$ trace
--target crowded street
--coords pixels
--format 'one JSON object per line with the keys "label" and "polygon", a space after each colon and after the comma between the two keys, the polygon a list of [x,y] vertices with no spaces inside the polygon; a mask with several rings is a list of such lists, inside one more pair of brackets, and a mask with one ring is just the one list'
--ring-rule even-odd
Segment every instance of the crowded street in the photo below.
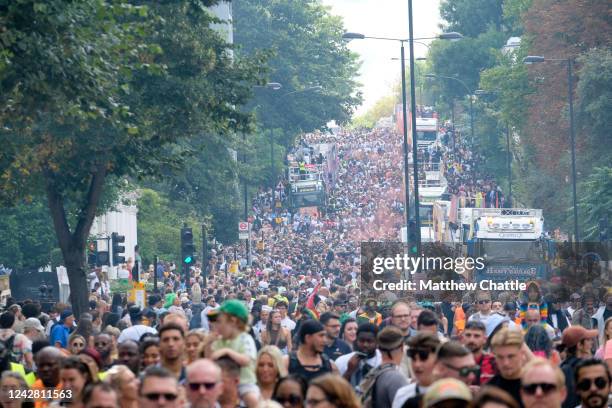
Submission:
{"label": "crowded street", "polygon": [[612,268],[611,249],[612,167],[609,128],[612,62],[609,3],[593,1],[508,0],[370,1],[336,0],[222,0],[145,2],[134,0],[18,0],[0,4],[0,408],[612,408]]}

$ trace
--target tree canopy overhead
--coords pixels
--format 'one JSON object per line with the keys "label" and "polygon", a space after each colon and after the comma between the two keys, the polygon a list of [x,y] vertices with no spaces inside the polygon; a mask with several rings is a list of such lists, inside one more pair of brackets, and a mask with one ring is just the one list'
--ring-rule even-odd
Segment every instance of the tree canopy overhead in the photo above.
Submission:
{"label": "tree canopy overhead", "polygon": [[260,49],[268,49],[274,54],[269,61],[269,81],[281,83],[283,87],[277,91],[262,88],[257,90],[253,104],[256,108],[257,116],[262,127],[270,129],[279,128],[285,130],[289,137],[300,131],[310,131],[323,127],[330,121],[345,122],[349,120],[354,108],[360,103],[361,97],[354,79],[358,69],[357,56],[350,52],[342,38],[343,28],[341,19],[330,14],[328,9],[315,0],[246,0],[234,3],[234,36],[238,55],[249,55]]}
{"label": "tree canopy overhead", "polygon": [[105,188],[122,178],[161,174],[166,169],[178,168],[210,138],[218,139],[236,130],[245,130],[250,127],[251,117],[239,109],[251,94],[253,84],[261,82],[260,72],[261,60],[254,56],[249,60],[232,57],[228,44],[210,27],[215,21],[204,6],[213,2],[170,1],[144,6],[124,0],[84,0],[79,2],[22,0],[0,4],[0,116],[3,126],[0,130],[0,197],[5,204],[15,204],[22,200],[45,196],[70,280],[73,305],[77,314],[86,308],[87,296],[84,266],[85,245],[93,219],[98,212]]}

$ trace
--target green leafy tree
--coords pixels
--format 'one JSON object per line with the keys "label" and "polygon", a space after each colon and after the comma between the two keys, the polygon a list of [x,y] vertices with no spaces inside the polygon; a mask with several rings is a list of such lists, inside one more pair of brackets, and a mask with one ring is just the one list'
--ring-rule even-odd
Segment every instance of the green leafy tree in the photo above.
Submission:
{"label": "green leafy tree", "polygon": [[606,217],[610,218],[612,205],[612,167],[605,166],[595,168],[586,180],[581,184],[580,189],[582,193],[580,197],[579,204],[580,213],[584,219],[583,223],[586,227],[584,233],[584,239],[598,240],[598,224],[599,220]]}
{"label": "green leafy tree", "polygon": [[191,154],[201,147],[208,134],[228,134],[235,129],[248,129],[250,117],[236,108],[245,102],[251,91],[251,84],[261,80],[256,73],[259,60],[248,63],[232,59],[225,41],[209,27],[214,21],[204,6],[213,3],[180,1],[159,3],[147,8],[124,1],[85,0],[78,2],[24,0],[3,6],[0,23],[2,27],[0,78],[0,118],[3,123],[0,138],[3,148],[0,158],[0,192],[5,203],[14,203],[23,197],[44,193],[70,282],[71,301],[77,315],[87,308],[85,264],[85,247],[92,222],[99,209],[106,186],[124,177],[139,177],[162,174],[162,170],[180,168]]}
{"label": "green leafy tree", "polygon": [[315,0],[291,0],[287,1],[271,0],[246,0],[234,4],[234,40],[238,46],[237,55],[249,55],[262,48],[270,50],[274,55],[269,61],[269,79],[283,85],[282,90],[257,89],[253,105],[256,109],[258,120],[264,129],[283,129],[281,144],[289,146],[296,134],[302,131],[306,132],[323,127],[330,121],[345,122],[349,120],[355,107],[361,102],[361,95],[356,92],[357,84],[354,79],[357,73],[358,67],[356,55],[349,51],[341,37],[344,31],[341,19],[330,14],[328,9]]}
{"label": "green leafy tree", "polygon": [[0,208],[0,262],[10,268],[37,268],[48,264],[59,255],[56,237],[48,211],[42,201],[38,200],[32,203],[22,203],[9,208]]}
{"label": "green leafy tree", "polygon": [[503,19],[502,0],[443,0],[440,5],[440,15],[445,21],[443,27],[449,31],[456,31],[461,33],[466,36],[475,37],[487,31],[492,27],[497,31],[501,30],[502,23]]}
{"label": "green leafy tree", "polygon": [[379,119],[393,115],[395,106],[397,102],[397,95],[388,95],[378,100],[368,111],[353,120],[353,126],[360,127],[371,129],[374,127]]}
{"label": "green leafy tree", "polygon": [[610,129],[612,125],[610,118],[612,110],[612,48],[595,48],[582,55],[579,59],[580,68],[579,73],[580,80],[577,85],[576,93],[577,105],[576,114],[578,125],[582,130],[583,136],[589,149],[588,152],[591,164],[595,165],[609,163],[611,150],[610,143]]}

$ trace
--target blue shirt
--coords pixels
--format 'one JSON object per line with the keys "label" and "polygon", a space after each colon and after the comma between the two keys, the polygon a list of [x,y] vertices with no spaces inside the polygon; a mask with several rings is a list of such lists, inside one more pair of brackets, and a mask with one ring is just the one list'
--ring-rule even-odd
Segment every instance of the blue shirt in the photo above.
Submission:
{"label": "blue shirt", "polygon": [[63,324],[56,324],[52,329],[50,335],[50,342],[52,346],[55,346],[56,342],[60,342],[62,348],[67,348],[69,335],[70,335],[70,330]]}

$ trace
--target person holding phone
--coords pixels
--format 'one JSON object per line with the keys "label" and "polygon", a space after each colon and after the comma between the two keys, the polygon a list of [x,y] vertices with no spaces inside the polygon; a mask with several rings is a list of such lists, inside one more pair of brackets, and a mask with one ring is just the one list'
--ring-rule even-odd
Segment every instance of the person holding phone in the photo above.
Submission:
{"label": "person holding phone", "polygon": [[377,328],[374,324],[368,323],[363,323],[358,326],[356,339],[354,345],[354,351],[350,353],[340,356],[335,362],[341,375],[359,392],[358,386],[366,375],[371,369],[379,366],[382,360],[380,351],[377,350]]}

